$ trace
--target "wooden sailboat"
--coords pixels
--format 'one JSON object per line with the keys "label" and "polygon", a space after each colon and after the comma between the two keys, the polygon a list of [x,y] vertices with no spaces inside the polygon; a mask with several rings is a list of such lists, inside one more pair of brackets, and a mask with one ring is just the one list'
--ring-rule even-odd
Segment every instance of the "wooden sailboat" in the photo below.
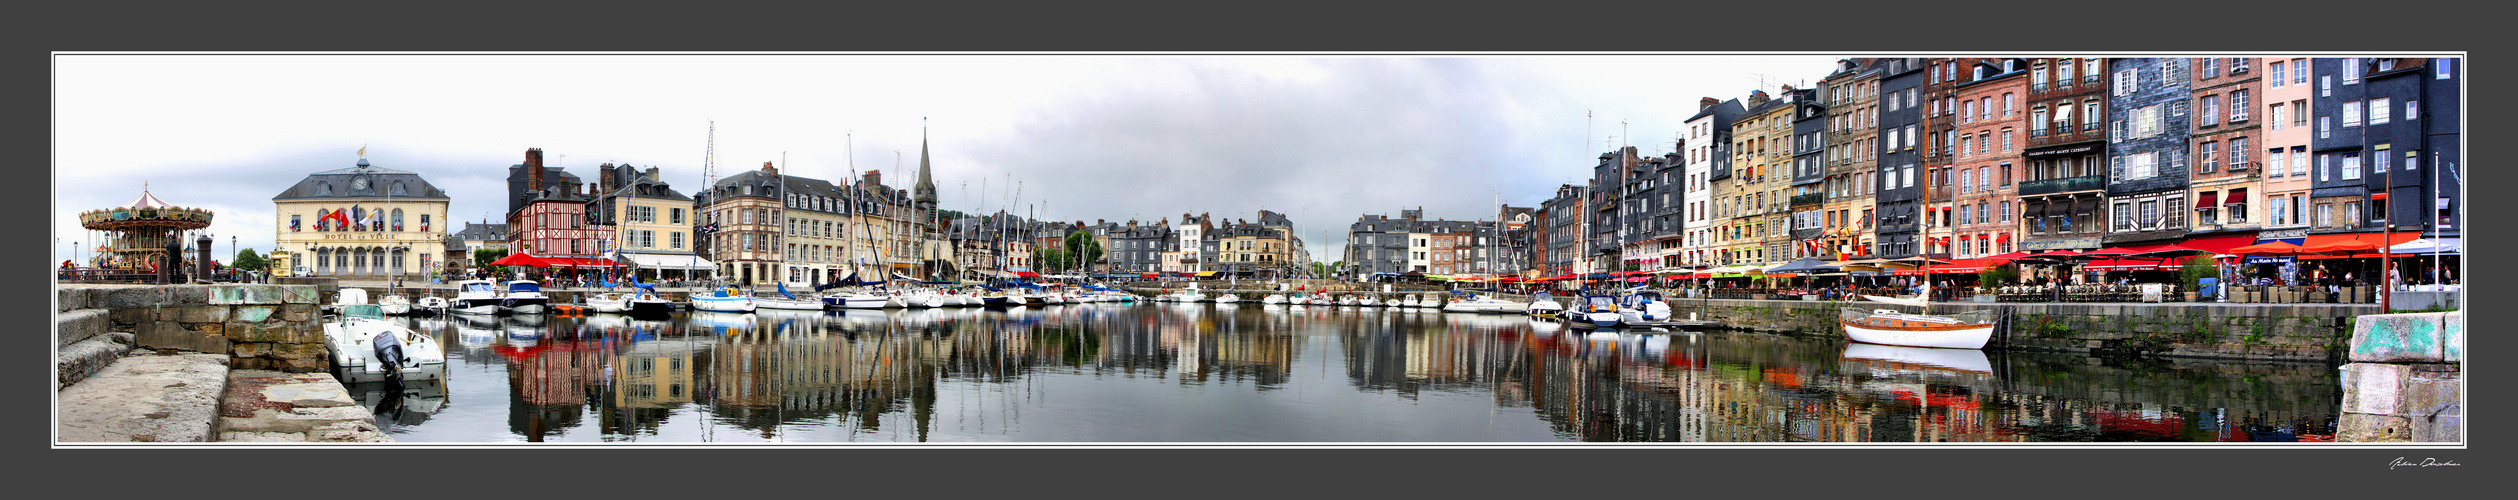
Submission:
{"label": "wooden sailboat", "polygon": [[[1989,341],[1993,328],[1990,311],[1978,311],[1955,315],[1930,315],[1929,302],[1932,291],[1929,269],[1931,262],[1927,225],[1921,256],[1921,268],[1925,283],[1916,299],[1906,299],[1869,295],[1863,296],[1872,301],[1921,308],[1920,314],[1908,314],[1892,309],[1866,310],[1849,306],[1841,311],[1840,322],[1850,340],[1867,343],[1902,346],[1965,349],[1980,349]],[[1925,192],[1918,202],[1928,204],[1930,183],[1926,182],[1923,188]]]}

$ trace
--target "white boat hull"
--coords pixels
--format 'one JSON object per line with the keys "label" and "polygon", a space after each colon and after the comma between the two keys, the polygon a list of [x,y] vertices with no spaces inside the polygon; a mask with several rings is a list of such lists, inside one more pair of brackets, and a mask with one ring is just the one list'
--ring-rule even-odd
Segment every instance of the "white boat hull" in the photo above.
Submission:
{"label": "white boat hull", "polygon": [[[434,337],[417,333],[393,323],[377,319],[355,318],[324,323],[325,343],[335,365],[349,381],[374,381],[397,375],[404,380],[416,380],[442,375],[446,359],[445,352]],[[376,358],[374,340],[380,334],[392,335],[401,346],[402,355],[409,361],[408,365],[398,367],[398,374],[390,374]]]}
{"label": "white boat hull", "polygon": [[1898,346],[1962,349],[1980,349],[1989,341],[1993,328],[1992,324],[1970,325],[1960,325],[1950,328],[1920,329],[1907,329],[1866,326],[1850,322],[1840,321],[1844,326],[1848,338],[1857,342]]}
{"label": "white boat hull", "polygon": [[757,303],[750,298],[692,297],[692,308],[696,310],[718,312],[750,312],[757,309]]}

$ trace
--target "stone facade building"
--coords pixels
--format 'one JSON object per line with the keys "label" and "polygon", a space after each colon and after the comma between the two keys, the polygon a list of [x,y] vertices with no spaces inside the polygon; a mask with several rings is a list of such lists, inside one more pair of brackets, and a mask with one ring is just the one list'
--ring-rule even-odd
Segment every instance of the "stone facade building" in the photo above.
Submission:
{"label": "stone facade building", "polygon": [[274,252],[289,262],[290,274],[374,279],[389,277],[422,280],[441,265],[446,254],[448,196],[417,173],[372,165],[362,157],[354,167],[314,172],[272,198],[276,211]]}
{"label": "stone facade building", "polygon": [[2185,58],[2117,58],[2110,61],[2108,118],[2110,126],[2109,171],[2107,195],[2109,230],[2101,240],[2110,246],[2163,242],[2182,238],[2187,233],[2187,214],[2191,213],[2186,195],[2190,177],[2187,149],[2192,113],[2191,79]]}

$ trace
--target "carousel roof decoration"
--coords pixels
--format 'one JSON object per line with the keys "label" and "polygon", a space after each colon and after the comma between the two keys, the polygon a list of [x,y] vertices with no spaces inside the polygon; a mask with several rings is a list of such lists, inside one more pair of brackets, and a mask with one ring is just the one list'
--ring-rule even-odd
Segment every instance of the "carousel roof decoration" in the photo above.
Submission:
{"label": "carousel roof decoration", "polygon": [[82,226],[90,230],[157,229],[194,230],[204,228],[211,224],[213,212],[205,209],[176,206],[154,197],[144,186],[143,194],[124,206],[82,212],[79,217]]}

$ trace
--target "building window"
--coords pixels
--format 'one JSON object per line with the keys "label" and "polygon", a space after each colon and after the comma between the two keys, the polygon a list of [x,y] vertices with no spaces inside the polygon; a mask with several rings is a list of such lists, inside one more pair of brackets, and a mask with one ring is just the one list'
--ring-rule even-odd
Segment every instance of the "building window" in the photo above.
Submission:
{"label": "building window", "polygon": [[2219,149],[2221,145],[2219,142],[2205,142],[2200,145],[2200,154],[2201,172],[2206,173],[2211,173],[2216,171],[2219,163]]}
{"label": "building window", "polygon": [[2342,117],[2341,121],[2344,128],[2352,128],[2362,125],[2361,111],[2363,106],[2361,101],[2349,101],[2342,104],[2341,111]]}
{"label": "building window", "polygon": [[2330,138],[2331,134],[2331,116],[2319,116],[2317,119],[2317,132],[2318,138],[2323,139]]}
{"label": "building window", "polygon": [[2358,227],[2362,225],[2362,220],[2360,206],[2360,202],[2345,202],[2343,205],[2343,214],[2341,224],[2345,227]]}
{"label": "building window", "polygon": [[2113,215],[2115,220],[2114,229],[2120,231],[2129,230],[2133,227],[2131,216],[2131,209],[2132,205],[2129,203],[2117,203],[2113,205]]}
{"label": "building window", "polygon": [[2219,96],[2202,96],[2199,100],[2200,113],[2198,115],[2199,121],[2198,126],[2212,126],[2218,124]]}
{"label": "building window", "polygon": [[2368,119],[2368,123],[2372,125],[2383,124],[2389,122],[2390,114],[2390,99],[2386,98],[2377,98],[2369,101],[2368,106],[2369,115]]}
{"label": "building window", "polygon": [[2356,180],[2362,177],[2361,173],[2360,156],[2356,153],[2344,154],[2342,158],[2342,180]]}
{"label": "building window", "polygon": [[2266,176],[2270,178],[2279,178],[2283,177],[2286,170],[2284,163],[2286,157],[2285,152],[2282,148],[2269,148],[2267,155],[2269,168],[2266,171]]}
{"label": "building window", "polygon": [[2270,128],[2274,130],[2280,130],[2284,128],[2286,115],[2286,109],[2284,103],[2271,103],[2269,107]]}
{"label": "building window", "polygon": [[2360,59],[2354,58],[2344,58],[2341,63],[2342,83],[2345,85],[2352,85],[2358,83],[2360,79]]}
{"label": "building window", "polygon": [[683,248],[683,241],[684,233],[677,231],[670,233],[670,244],[672,249],[679,249]]}

